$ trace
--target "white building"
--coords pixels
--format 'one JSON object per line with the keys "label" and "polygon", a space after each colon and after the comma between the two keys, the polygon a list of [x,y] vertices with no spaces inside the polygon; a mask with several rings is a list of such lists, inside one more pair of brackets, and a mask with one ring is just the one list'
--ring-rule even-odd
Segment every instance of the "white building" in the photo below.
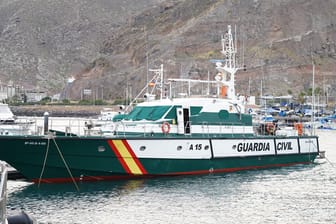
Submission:
{"label": "white building", "polygon": [[9,98],[15,96],[16,92],[16,88],[15,87],[11,82],[8,84],[3,84],[0,80],[0,99],[1,101]]}

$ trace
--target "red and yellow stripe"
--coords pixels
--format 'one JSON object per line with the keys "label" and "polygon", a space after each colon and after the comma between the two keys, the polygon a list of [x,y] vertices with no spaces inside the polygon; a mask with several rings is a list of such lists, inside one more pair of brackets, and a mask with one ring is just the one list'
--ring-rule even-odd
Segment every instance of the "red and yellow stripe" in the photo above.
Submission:
{"label": "red and yellow stripe", "polygon": [[134,175],[143,175],[147,174],[146,170],[144,168],[128,143],[127,140],[109,140],[108,142],[110,146],[116,155],[121,164],[127,173]]}

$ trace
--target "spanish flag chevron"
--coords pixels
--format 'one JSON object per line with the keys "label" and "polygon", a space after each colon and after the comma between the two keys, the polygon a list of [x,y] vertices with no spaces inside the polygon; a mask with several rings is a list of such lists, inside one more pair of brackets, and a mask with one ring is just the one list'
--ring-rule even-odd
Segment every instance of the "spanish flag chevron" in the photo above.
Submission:
{"label": "spanish flag chevron", "polygon": [[128,140],[109,140],[108,143],[116,155],[121,164],[125,170],[128,174],[137,175],[143,175],[147,174],[146,170],[144,168],[137,157],[136,156],[127,141]]}

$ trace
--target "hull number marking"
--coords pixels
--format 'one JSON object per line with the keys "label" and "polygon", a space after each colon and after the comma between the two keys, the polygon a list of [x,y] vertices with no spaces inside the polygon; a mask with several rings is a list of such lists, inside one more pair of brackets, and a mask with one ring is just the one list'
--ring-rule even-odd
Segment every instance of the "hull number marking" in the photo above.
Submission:
{"label": "hull number marking", "polygon": [[46,142],[34,141],[27,141],[23,143],[26,145],[41,145],[45,146],[46,144]]}
{"label": "hull number marking", "polygon": [[203,150],[201,149],[208,150],[209,149],[209,145],[208,147],[207,145],[203,147],[203,145],[201,144],[190,144],[189,149],[190,150]]}

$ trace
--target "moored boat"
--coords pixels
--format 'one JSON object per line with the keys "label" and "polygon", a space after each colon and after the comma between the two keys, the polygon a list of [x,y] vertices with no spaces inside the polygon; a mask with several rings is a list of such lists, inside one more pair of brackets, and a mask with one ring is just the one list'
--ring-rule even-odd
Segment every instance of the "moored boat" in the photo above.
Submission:
{"label": "moored boat", "polygon": [[[83,136],[75,135],[65,136],[55,135],[51,132],[41,136],[0,136],[0,159],[7,162],[23,174],[30,181],[47,183],[73,181],[81,181],[104,180],[202,174],[229,172],[252,169],[259,169],[313,163],[319,152],[319,146],[318,137],[305,135],[293,136],[258,135],[254,133],[251,114],[245,113],[245,105],[244,100],[236,96],[234,79],[238,69],[236,65],[236,51],[230,25],[228,31],[222,39],[222,52],[225,56],[225,61],[216,63],[217,74],[214,80],[170,79],[164,83],[163,66],[154,70],[155,75],[150,82],[152,91],[144,94],[145,102],[139,103],[128,113],[116,115],[113,122],[102,128],[99,135],[89,135]],[[173,92],[175,83],[187,83],[187,92],[182,94]],[[208,87],[205,96],[201,96],[202,91],[192,85],[205,83]],[[216,95],[210,94],[210,86],[214,86],[217,91]],[[191,96],[191,89],[196,89],[198,96]],[[159,92],[159,99],[154,99],[154,92]]]}
{"label": "moored boat", "polygon": [[22,135],[31,134],[31,127],[34,122],[26,119],[17,119],[12,112],[7,104],[0,103],[0,135]]}
{"label": "moored boat", "polygon": [[323,117],[319,119],[319,123],[316,125],[318,129],[335,130],[336,130],[336,114],[334,114],[332,115]]}

